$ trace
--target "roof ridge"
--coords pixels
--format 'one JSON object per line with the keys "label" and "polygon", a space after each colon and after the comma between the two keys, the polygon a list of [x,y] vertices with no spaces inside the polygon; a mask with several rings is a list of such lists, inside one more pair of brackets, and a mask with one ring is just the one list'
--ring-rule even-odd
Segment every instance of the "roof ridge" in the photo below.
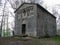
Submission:
{"label": "roof ridge", "polygon": [[24,4],[33,4],[38,6],[43,9],[48,13],[54,17],[56,18],[54,15],[44,8],[44,7],[37,3],[27,3],[25,2],[23,3],[16,9],[14,13]]}

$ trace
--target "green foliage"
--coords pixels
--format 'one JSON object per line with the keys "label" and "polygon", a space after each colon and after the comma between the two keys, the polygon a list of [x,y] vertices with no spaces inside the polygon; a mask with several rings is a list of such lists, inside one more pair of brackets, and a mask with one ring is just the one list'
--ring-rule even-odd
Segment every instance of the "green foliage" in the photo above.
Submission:
{"label": "green foliage", "polygon": [[8,30],[4,31],[6,30],[3,30],[3,37],[9,37],[10,34]]}

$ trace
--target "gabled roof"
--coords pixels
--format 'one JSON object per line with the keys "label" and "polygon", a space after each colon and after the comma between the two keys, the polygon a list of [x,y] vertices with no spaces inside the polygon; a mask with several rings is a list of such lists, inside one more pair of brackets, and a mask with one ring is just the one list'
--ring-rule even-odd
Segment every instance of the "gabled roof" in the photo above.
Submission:
{"label": "gabled roof", "polygon": [[36,5],[36,3],[22,3],[15,11],[15,13],[18,9],[19,11],[19,7],[20,9],[22,5],[23,6],[25,4],[31,4]]}
{"label": "gabled roof", "polygon": [[25,4],[31,4],[36,5],[40,8],[48,13],[55,18],[56,18],[56,17],[44,8],[40,5],[36,3],[24,3],[22,4],[16,9],[14,13],[19,10],[19,7],[20,9],[22,5],[23,6]]}

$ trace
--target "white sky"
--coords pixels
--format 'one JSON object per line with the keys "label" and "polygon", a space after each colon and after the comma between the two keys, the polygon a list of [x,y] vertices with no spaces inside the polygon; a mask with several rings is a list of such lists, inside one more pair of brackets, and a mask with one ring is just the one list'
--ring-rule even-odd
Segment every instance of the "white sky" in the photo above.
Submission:
{"label": "white sky", "polygon": [[44,0],[45,2],[46,3],[48,4],[46,5],[52,6],[56,4],[60,4],[60,0]]}

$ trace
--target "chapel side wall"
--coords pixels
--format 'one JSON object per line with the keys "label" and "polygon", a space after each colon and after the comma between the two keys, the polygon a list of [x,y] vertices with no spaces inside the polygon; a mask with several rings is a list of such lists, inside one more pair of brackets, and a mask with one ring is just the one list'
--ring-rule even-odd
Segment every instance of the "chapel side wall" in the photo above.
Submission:
{"label": "chapel side wall", "polygon": [[44,37],[45,36],[44,27],[44,14],[42,13],[44,13],[37,5],[37,36],[40,37]]}
{"label": "chapel side wall", "polygon": [[47,22],[47,34],[50,36],[56,36],[56,18],[51,15],[52,14],[46,13],[47,15],[46,14]]}
{"label": "chapel side wall", "polygon": [[48,12],[44,11],[44,22],[45,32],[46,36],[56,36],[56,17],[55,17],[51,14]]}
{"label": "chapel side wall", "polygon": [[55,36],[56,34],[56,18],[54,17],[50,14],[41,8],[38,7],[38,9],[37,16],[38,14],[37,18],[38,22],[37,20],[38,27],[37,25],[37,35],[42,36]]}

